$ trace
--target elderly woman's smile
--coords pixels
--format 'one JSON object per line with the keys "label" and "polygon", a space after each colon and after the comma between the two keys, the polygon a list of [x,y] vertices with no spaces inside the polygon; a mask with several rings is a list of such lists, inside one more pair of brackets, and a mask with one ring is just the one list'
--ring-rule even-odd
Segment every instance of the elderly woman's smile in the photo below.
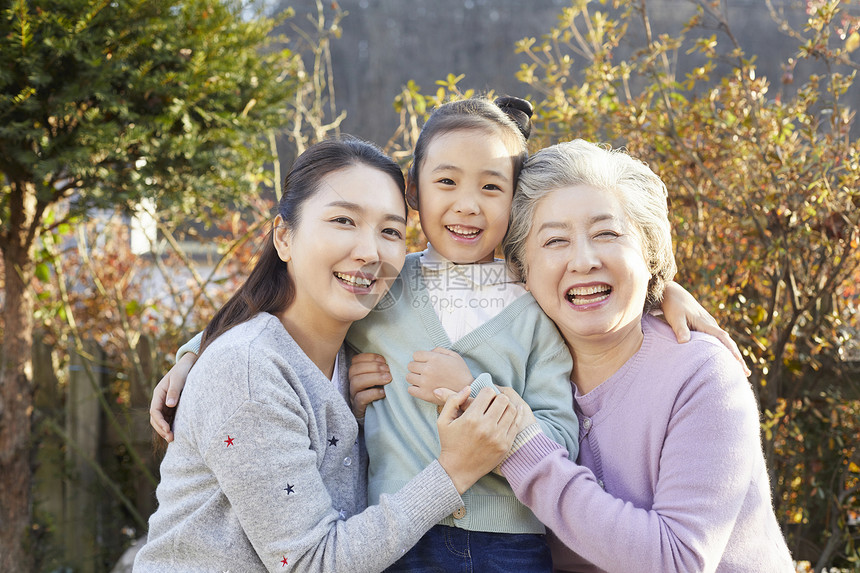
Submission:
{"label": "elderly woman's smile", "polygon": [[616,193],[586,185],[575,185],[554,190],[540,200],[535,211],[533,226],[526,243],[526,259],[528,263],[527,286],[542,307],[557,324],[568,340],[597,339],[615,346],[621,338],[634,335],[639,328],[650,275],[643,256],[641,242],[629,223]]}

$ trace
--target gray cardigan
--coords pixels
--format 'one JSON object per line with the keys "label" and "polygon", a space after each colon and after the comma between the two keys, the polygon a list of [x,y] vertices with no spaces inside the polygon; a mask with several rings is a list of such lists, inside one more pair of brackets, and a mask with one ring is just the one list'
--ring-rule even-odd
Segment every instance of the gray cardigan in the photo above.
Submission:
{"label": "gray cardigan", "polygon": [[348,404],[348,365],[344,351],[339,352],[339,379],[330,381],[299,348],[276,317],[263,313],[219,336],[200,357],[188,377],[175,420],[174,438],[161,465],[161,482],[157,490],[159,509],[151,516],[148,541],[136,557],[134,571],[383,571],[411,547],[431,526],[463,505],[447,473],[435,461],[394,495],[383,496],[378,505],[366,508],[366,455],[359,436],[359,428]]}

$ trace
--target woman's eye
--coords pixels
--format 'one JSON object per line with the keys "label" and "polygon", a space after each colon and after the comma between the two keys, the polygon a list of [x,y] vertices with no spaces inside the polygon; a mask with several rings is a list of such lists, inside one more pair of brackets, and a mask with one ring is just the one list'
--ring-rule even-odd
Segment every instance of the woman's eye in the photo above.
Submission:
{"label": "woman's eye", "polygon": [[597,234],[597,237],[606,238],[616,238],[620,236],[618,232],[612,231],[606,230],[608,231],[603,231]]}
{"label": "woman's eye", "polygon": [[564,244],[566,243],[566,240],[561,238],[552,238],[544,242],[544,247],[548,247],[553,246]]}
{"label": "woman's eye", "polygon": [[337,217],[330,220],[333,222],[340,224],[354,226],[354,222],[350,218],[346,217]]}
{"label": "woman's eye", "polygon": [[403,234],[400,230],[393,228],[387,228],[383,230],[383,233],[391,236],[401,240],[404,239]]}

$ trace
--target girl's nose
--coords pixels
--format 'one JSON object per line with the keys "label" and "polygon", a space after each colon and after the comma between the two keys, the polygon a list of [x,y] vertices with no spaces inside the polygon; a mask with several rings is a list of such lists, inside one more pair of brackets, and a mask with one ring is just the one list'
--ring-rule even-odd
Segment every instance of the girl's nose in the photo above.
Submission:
{"label": "girl's nose", "polygon": [[453,206],[453,210],[458,213],[467,214],[477,214],[481,211],[478,202],[472,193],[465,191],[458,191],[458,195]]}

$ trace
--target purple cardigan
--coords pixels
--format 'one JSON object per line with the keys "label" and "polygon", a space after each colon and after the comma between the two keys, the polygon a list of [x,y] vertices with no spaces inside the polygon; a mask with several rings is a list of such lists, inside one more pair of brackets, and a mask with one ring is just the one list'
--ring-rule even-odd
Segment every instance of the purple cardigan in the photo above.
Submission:
{"label": "purple cardigan", "polygon": [[640,350],[614,375],[586,395],[575,397],[580,423],[580,464],[568,461],[566,450],[541,433],[511,456],[500,468],[518,497],[552,530],[553,561],[556,571],[724,571],[739,572],[794,571],[790,554],[773,512],[769,482],[760,437],[759,415],[753,390],[729,352],[713,338],[694,332],[690,343],[678,344],[669,326],[648,315],[642,321],[644,340]]}

